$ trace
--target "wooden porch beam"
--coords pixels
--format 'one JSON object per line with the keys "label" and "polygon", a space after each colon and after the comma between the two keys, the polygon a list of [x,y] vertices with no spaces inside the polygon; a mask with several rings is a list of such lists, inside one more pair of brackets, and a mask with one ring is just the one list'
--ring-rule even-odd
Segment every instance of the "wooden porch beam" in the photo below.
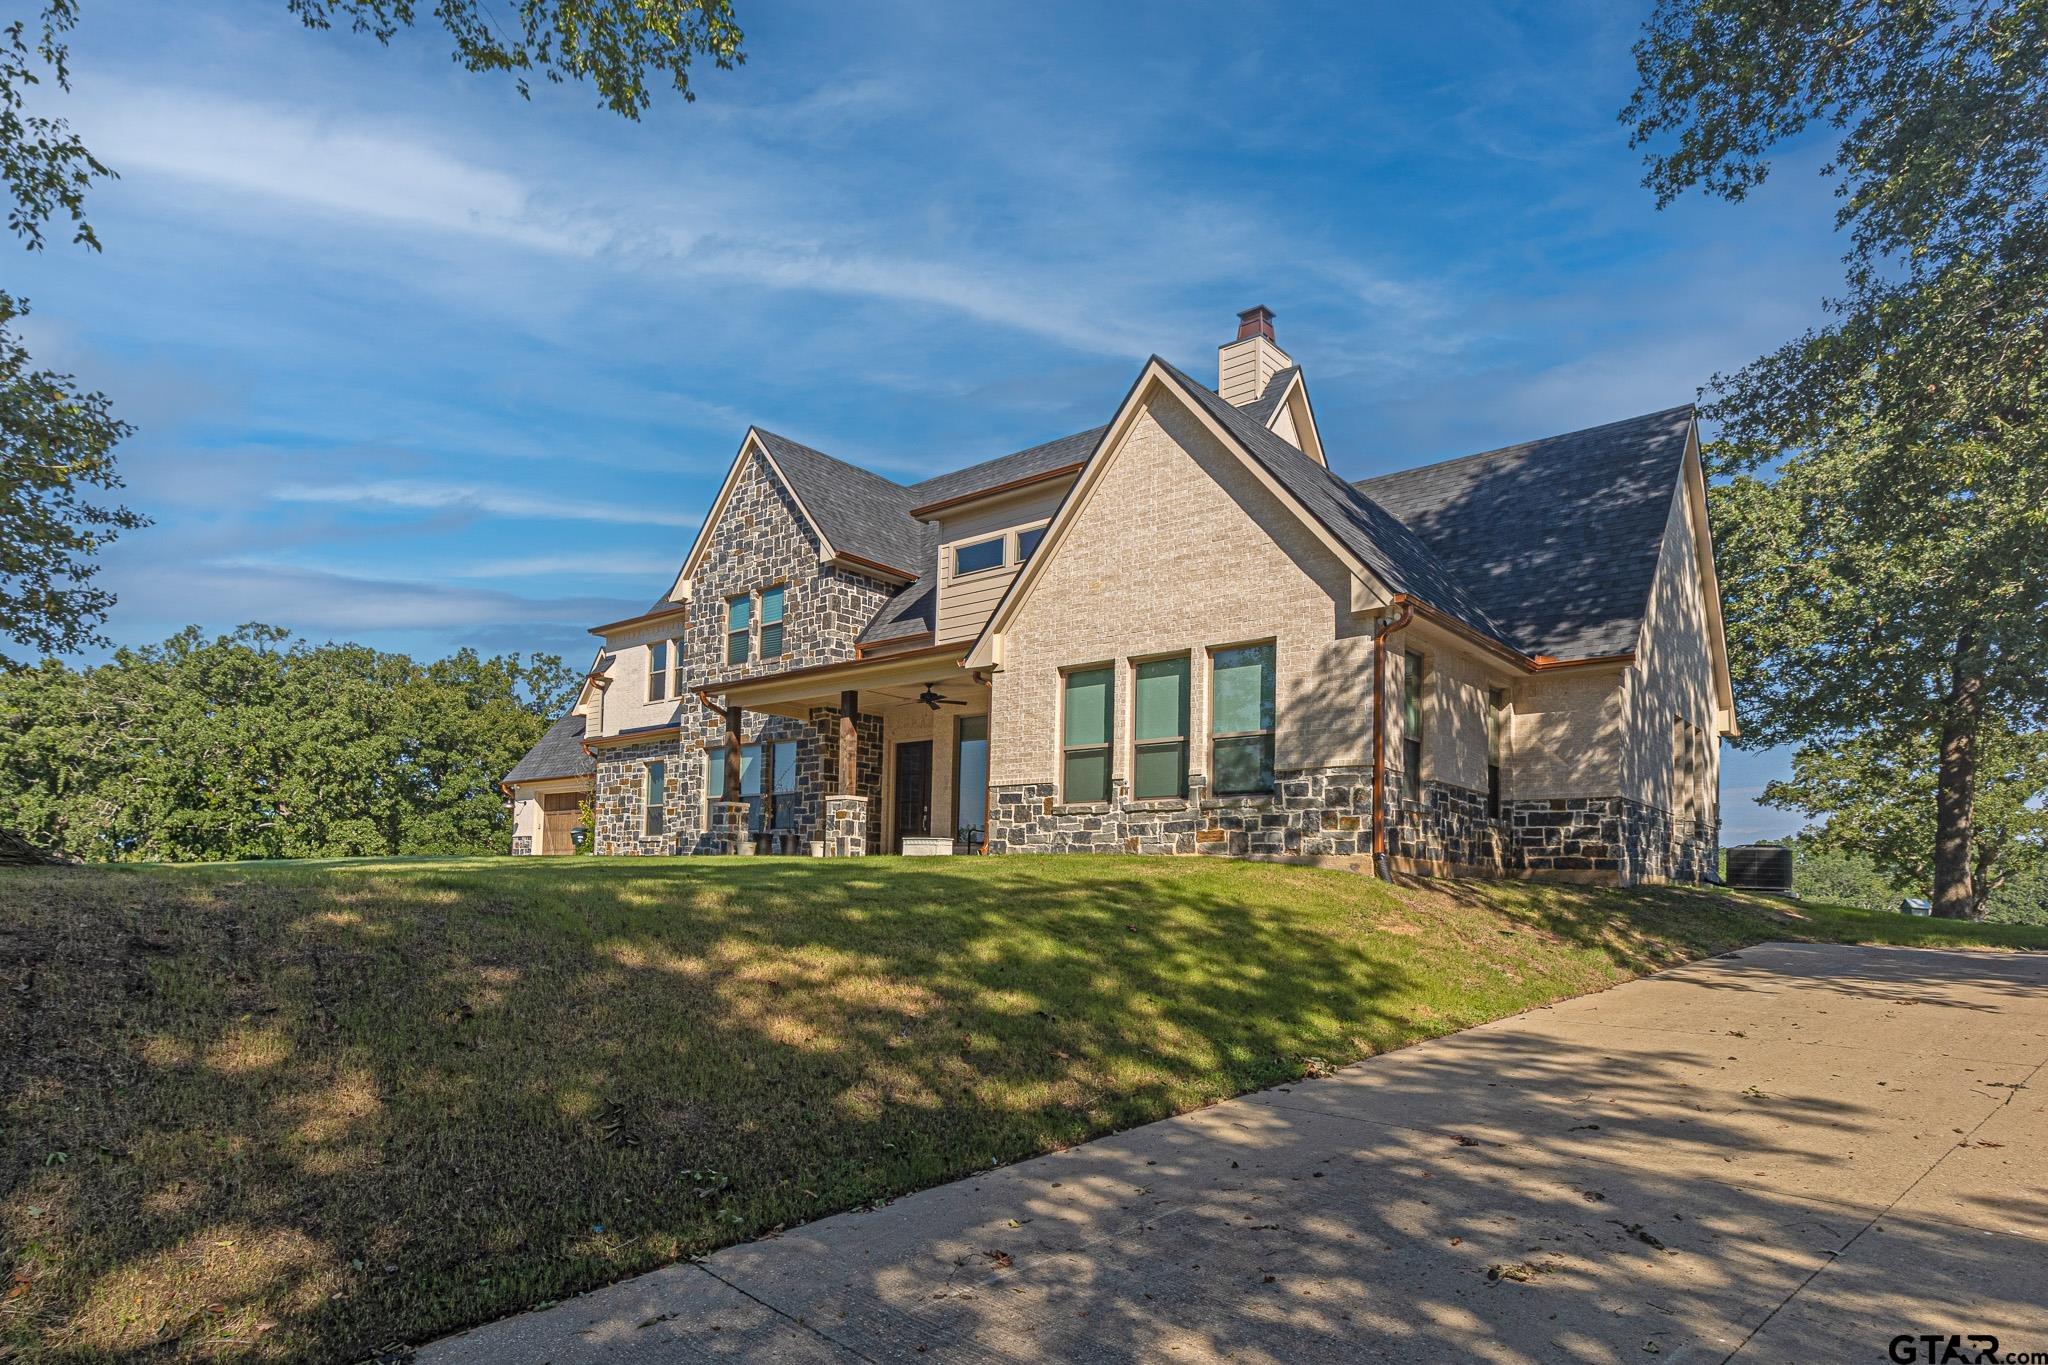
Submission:
{"label": "wooden porch beam", "polygon": [[858,767],[858,689],[844,689],[840,695],[838,729],[838,758],[835,794],[849,796],[857,794]]}

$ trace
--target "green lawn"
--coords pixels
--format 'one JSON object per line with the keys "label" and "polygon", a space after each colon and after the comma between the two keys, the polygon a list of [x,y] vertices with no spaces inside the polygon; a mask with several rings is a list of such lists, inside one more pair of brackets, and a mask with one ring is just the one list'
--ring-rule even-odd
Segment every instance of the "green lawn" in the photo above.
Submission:
{"label": "green lawn", "polygon": [[2048,931],[1803,907],[1798,916],[1731,895],[1470,885],[1399,891],[1349,874],[1264,865],[1124,858],[875,860],[851,863],[798,860],[437,860],[0,871],[0,983],[8,1003],[0,1076],[5,1127],[0,1358],[221,1357],[349,1359],[501,1315],[777,1227],[868,1203],[1740,944],[1771,938],[2048,947]]}

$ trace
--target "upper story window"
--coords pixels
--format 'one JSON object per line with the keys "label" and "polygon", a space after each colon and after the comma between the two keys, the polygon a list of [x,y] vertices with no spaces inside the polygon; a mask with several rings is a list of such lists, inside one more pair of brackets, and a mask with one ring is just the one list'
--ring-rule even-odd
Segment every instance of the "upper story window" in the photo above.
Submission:
{"label": "upper story window", "polygon": [[667,698],[671,675],[671,641],[657,640],[646,645],[647,685],[647,701],[658,702]]}
{"label": "upper story window", "polygon": [[1047,528],[1045,524],[1017,531],[1016,536],[1016,560],[1020,565],[1030,558],[1044,538]]}
{"label": "upper story window", "polygon": [[763,659],[780,657],[784,651],[784,611],[785,589],[782,585],[762,590],[760,604],[760,631],[759,656]]}
{"label": "upper story window", "polygon": [[954,550],[954,575],[959,576],[1002,567],[1005,562],[1005,536],[996,536],[984,540],[956,546]]}
{"label": "upper story window", "polygon": [[726,610],[726,657],[728,664],[743,664],[750,658],[752,612],[752,600],[750,595],[741,595],[727,599]]}
{"label": "upper story window", "polygon": [[1134,689],[1132,797],[1140,800],[1182,798],[1187,792],[1189,693],[1189,657],[1182,657],[1148,660],[1134,664]]}
{"label": "upper story window", "polygon": [[1409,797],[1419,799],[1421,791],[1423,744],[1423,703],[1424,655],[1408,650],[1404,655],[1404,667],[1402,688],[1403,722],[1403,770]]}
{"label": "upper story window", "polygon": [[1114,669],[1108,666],[1070,671],[1063,679],[1062,790],[1064,802],[1073,803],[1105,802],[1109,799]]}
{"label": "upper story window", "polygon": [[1212,788],[1219,795],[1250,794],[1273,790],[1275,708],[1274,647],[1271,643],[1212,651],[1211,685]]}

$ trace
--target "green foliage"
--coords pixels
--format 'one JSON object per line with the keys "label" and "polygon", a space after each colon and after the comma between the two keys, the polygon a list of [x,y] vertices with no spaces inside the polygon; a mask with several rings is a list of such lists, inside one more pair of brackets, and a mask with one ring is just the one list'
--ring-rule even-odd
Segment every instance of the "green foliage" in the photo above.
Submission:
{"label": "green foliage", "polygon": [[[1826,821],[1806,837],[1812,848],[1862,856],[1902,893],[1923,896],[1932,882],[1935,847],[1933,814],[1938,757],[1931,737],[1903,740],[1866,734],[1837,744],[1804,746],[1794,756],[1792,778],[1767,785],[1763,802]],[[2048,860],[2048,812],[2041,805],[2048,792],[2048,732],[2015,733],[1990,724],[1980,739],[1977,791],[1973,811],[1972,909],[1980,916],[2001,887]]]}
{"label": "green foliage", "polygon": [[[100,505],[85,490],[120,488],[112,451],[131,429],[112,415],[104,395],[79,390],[69,376],[37,370],[9,326],[27,307],[0,291],[0,637],[39,653],[69,652],[98,641],[97,630],[113,597],[92,584],[98,551],[122,531],[148,524],[144,518],[122,507]],[[14,662],[0,649],[0,668]]]}
{"label": "green foliage", "polygon": [[111,662],[79,671],[53,660],[0,677],[0,826],[19,830],[46,849],[92,860],[198,860],[501,851],[510,833],[499,781],[564,706],[575,677],[553,655],[484,657],[469,649],[430,664],[352,644],[310,646],[271,626],[251,625],[208,641],[195,626],[157,646],[117,652]]}
{"label": "green foliage", "polygon": [[[548,82],[591,81],[609,110],[632,120],[650,106],[647,77],[664,78],[687,102],[696,98],[689,85],[689,67],[700,56],[729,71],[746,60],[729,0],[512,0],[510,26],[502,25],[489,0],[437,0],[433,13],[455,41],[454,59],[472,72],[514,72],[519,93],[528,95],[527,73],[538,71]],[[289,8],[311,28],[328,29],[338,20],[384,44],[416,20],[414,0],[289,0]]]}
{"label": "green foliage", "polygon": [[1984,899],[1970,887],[1977,736],[1988,728],[2022,732],[2048,724],[2048,461],[2048,406],[2041,388],[2048,347],[2048,12],[2028,0],[1855,2],[1844,0],[1662,0],[1635,51],[1641,84],[1623,116],[1649,154],[1646,182],[1665,204],[1690,187],[1738,201],[1767,176],[1774,146],[1815,126],[1836,129],[1837,225],[1848,234],[1846,294],[1829,302],[1832,320],[1731,376],[1716,376],[1707,415],[1721,424],[1709,466],[1730,480],[1712,500],[1734,670],[1748,743],[1848,741],[1890,747],[1898,763],[1931,742],[1939,753],[1935,799],[1927,803],[1938,909],[1960,915]]}
{"label": "green foliage", "polygon": [[61,212],[71,218],[75,242],[97,250],[100,244],[84,216],[84,194],[93,179],[115,174],[93,157],[63,119],[27,112],[27,92],[48,77],[62,90],[69,91],[68,46],[65,36],[77,22],[76,0],[46,0],[32,38],[29,20],[17,19],[0,32],[0,176],[10,196],[9,225],[34,250],[43,246],[42,225]]}

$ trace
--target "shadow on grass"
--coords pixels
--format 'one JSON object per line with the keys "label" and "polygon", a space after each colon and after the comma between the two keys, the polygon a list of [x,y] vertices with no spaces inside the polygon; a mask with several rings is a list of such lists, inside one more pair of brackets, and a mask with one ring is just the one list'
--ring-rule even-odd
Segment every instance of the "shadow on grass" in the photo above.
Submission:
{"label": "shadow on grass", "polygon": [[0,882],[0,960],[16,1013],[0,1062],[11,1141],[1,1213],[19,1294],[0,1340],[69,1357],[357,1358],[759,1234],[1034,1155],[1726,946],[1674,916],[1642,928],[1596,892],[1527,897],[1512,906],[1455,888],[1419,902],[1343,874],[1177,860],[1002,860],[381,862],[22,874]]}

